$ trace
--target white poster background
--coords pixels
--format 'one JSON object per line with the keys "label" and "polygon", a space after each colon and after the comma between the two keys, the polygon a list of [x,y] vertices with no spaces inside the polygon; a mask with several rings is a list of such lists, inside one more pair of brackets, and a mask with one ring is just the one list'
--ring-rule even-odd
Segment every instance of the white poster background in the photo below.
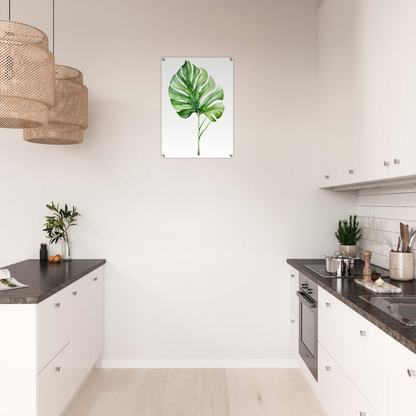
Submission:
{"label": "white poster background", "polygon": [[[233,60],[228,57],[190,58],[172,58],[166,57],[161,64],[161,112],[162,116],[161,127],[161,158],[231,158],[233,154]],[[222,102],[225,107],[223,114],[216,122],[212,122],[200,138],[200,156],[198,156],[198,121],[195,113],[185,120],[177,115],[177,111],[172,107],[168,91],[170,80],[184,64],[186,59],[199,68],[204,68],[217,84],[224,89],[224,98]],[[205,116],[201,115],[201,124]],[[209,123],[208,119],[203,128]]]}

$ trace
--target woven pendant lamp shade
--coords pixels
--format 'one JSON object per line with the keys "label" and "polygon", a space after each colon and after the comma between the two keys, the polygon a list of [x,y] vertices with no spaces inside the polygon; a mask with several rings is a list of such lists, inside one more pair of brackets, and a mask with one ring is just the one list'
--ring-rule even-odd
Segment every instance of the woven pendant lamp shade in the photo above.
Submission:
{"label": "woven pendant lamp shade", "polygon": [[0,128],[28,128],[41,126],[49,121],[49,110],[54,104],[54,70],[55,60],[53,55],[48,48],[48,38],[45,33],[32,26],[16,22],[0,20]]}
{"label": "woven pendant lamp shade", "polygon": [[81,72],[76,69],[67,66],[55,65],[55,106],[49,111],[49,123],[42,127],[24,130],[24,140],[29,142],[42,144],[61,145],[79,144],[83,142],[83,132],[88,126],[88,89],[83,84],[83,76]]}

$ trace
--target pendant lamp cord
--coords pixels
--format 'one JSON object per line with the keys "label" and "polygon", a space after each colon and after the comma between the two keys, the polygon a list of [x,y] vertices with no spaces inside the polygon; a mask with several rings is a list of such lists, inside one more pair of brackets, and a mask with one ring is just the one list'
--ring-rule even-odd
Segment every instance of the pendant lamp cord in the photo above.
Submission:
{"label": "pendant lamp cord", "polygon": [[9,0],[9,22],[11,19],[11,0]]}
{"label": "pendant lamp cord", "polygon": [[[53,54],[55,54],[55,0],[53,0],[53,40],[52,44],[53,50]],[[8,0],[10,1],[12,0]]]}

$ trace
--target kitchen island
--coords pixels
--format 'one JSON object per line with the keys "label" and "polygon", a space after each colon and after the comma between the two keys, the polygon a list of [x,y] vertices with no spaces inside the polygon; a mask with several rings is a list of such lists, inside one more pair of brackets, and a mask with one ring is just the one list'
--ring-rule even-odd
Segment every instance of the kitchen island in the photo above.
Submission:
{"label": "kitchen island", "polygon": [[0,348],[0,389],[3,393],[0,408],[0,416],[58,416],[62,414],[85,380],[104,350],[104,268],[105,260],[74,260],[70,262],[54,263],[43,262],[36,260],[27,260],[6,267],[14,278],[29,287],[0,292],[0,318],[2,325]]}

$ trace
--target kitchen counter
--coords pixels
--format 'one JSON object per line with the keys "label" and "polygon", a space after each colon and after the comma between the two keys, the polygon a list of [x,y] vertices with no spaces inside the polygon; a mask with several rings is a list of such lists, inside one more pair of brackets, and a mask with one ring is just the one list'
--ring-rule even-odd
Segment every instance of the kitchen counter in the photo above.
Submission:
{"label": "kitchen counter", "polygon": [[[408,326],[402,323],[360,298],[361,295],[385,296],[393,297],[396,296],[416,296],[416,279],[408,282],[391,281],[387,278],[382,278],[387,282],[401,288],[402,294],[388,294],[384,295],[373,292],[355,283],[353,278],[323,278],[311,270],[305,267],[305,265],[318,264],[325,264],[325,260],[321,259],[288,259],[287,263],[304,275],[326,290],[331,294],[358,313],[399,342],[413,352],[416,353],[416,327]],[[379,270],[386,270],[377,266],[371,266]],[[359,262],[364,263],[360,260]]]}
{"label": "kitchen counter", "polygon": [[0,304],[37,304],[78,280],[106,263],[106,260],[72,260],[71,262],[49,263],[48,261],[30,260],[26,260],[9,266],[1,267],[8,269],[16,280],[23,284],[30,285],[26,288],[9,290],[0,292]]}

